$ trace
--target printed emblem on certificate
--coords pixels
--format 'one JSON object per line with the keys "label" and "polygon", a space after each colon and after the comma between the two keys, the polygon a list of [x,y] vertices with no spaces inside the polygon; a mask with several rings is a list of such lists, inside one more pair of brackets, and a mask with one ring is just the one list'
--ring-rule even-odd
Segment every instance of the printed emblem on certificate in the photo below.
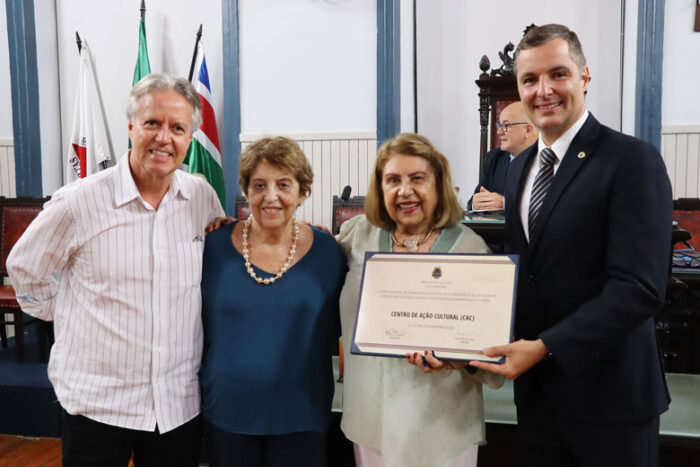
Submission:
{"label": "printed emblem on certificate", "polygon": [[518,263],[518,255],[385,253],[367,252],[365,259],[354,337],[350,353],[403,357],[408,353],[433,350],[438,358],[450,360],[477,360],[500,362],[504,359],[483,356],[482,349],[511,342],[513,325]]}

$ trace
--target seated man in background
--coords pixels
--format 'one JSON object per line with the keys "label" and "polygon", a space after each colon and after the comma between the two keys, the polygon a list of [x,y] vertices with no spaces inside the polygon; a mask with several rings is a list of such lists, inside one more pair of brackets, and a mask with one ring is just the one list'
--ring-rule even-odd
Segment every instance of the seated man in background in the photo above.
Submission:
{"label": "seated man in background", "polygon": [[537,141],[539,133],[526,115],[522,102],[516,101],[505,107],[500,114],[497,130],[500,141],[500,149],[496,148],[490,151],[486,156],[479,183],[472,198],[467,205],[469,210],[495,210],[504,208],[504,199],[503,195],[505,186],[506,174],[511,160]]}

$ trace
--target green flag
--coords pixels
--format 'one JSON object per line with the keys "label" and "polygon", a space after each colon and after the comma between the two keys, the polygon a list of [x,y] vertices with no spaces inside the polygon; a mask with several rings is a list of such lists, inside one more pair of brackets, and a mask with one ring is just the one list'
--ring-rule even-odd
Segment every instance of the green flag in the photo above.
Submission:
{"label": "green flag", "polygon": [[132,86],[136,84],[140,80],[147,75],[151,73],[150,65],[148,55],[145,26],[145,19],[141,17],[139,29],[139,42],[138,55],[133,78]]}
{"label": "green flag", "polygon": [[[132,86],[136,84],[140,80],[151,72],[148,54],[145,26],[145,18],[140,18],[139,35],[139,41],[138,54],[133,79]],[[129,137],[128,148],[130,149],[132,145]]]}

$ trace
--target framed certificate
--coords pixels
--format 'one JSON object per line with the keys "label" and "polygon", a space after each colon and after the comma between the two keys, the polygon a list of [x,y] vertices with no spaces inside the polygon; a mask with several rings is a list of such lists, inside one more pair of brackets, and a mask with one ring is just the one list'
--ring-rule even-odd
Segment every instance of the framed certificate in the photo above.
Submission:
{"label": "framed certificate", "polygon": [[350,353],[402,357],[408,353],[433,350],[438,358],[450,360],[478,360],[501,362],[504,357],[490,358],[483,355],[483,348],[512,342],[518,263],[518,255],[381,253],[367,252],[365,258],[354,336]]}

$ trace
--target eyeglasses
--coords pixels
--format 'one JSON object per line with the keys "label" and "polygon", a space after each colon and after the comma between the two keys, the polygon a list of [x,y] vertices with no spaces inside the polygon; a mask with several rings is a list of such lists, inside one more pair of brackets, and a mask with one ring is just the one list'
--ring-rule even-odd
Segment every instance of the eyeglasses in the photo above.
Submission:
{"label": "eyeglasses", "polygon": [[496,124],[497,132],[498,130],[502,130],[507,133],[510,126],[519,125],[526,125],[529,123],[527,122],[515,122],[511,123],[502,123],[504,124],[498,123]]}

